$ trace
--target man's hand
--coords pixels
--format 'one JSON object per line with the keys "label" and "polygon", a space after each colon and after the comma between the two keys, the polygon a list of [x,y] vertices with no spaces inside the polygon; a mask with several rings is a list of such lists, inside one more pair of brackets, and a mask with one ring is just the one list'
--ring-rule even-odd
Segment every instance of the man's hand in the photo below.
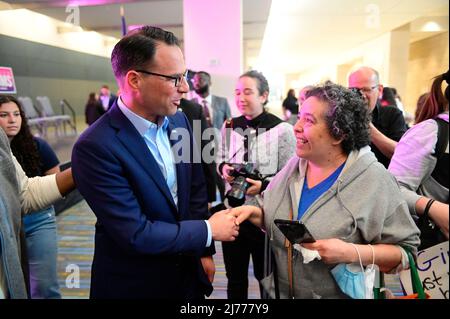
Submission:
{"label": "man's hand", "polygon": [[201,262],[204,270],[208,278],[208,279],[211,283],[213,282],[216,269],[215,266],[212,256],[206,256],[201,258]]}
{"label": "man's hand", "polygon": [[254,196],[259,194],[261,190],[262,185],[262,181],[258,180],[254,180],[249,178],[246,178],[246,181],[252,185],[247,189],[246,195],[252,195]]}
{"label": "man's hand", "polygon": [[212,215],[208,220],[211,226],[212,236],[214,240],[223,241],[234,241],[238,234],[239,227],[236,223],[236,218],[232,215],[228,213],[228,210],[223,210]]}

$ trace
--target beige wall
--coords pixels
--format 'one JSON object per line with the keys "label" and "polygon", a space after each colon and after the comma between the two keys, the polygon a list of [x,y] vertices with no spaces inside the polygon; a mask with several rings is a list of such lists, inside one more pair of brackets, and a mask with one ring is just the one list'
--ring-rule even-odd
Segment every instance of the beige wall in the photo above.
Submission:
{"label": "beige wall", "polygon": [[432,37],[412,43],[410,47],[408,67],[407,84],[407,94],[402,97],[403,103],[407,111],[414,114],[417,99],[421,94],[426,92],[430,89],[433,77],[443,73],[449,69],[449,33],[448,31]]}

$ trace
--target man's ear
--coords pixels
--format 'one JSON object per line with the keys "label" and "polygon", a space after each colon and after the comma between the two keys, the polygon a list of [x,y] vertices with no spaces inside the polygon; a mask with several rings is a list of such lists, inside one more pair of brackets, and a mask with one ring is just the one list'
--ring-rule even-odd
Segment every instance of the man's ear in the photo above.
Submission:
{"label": "man's ear", "polygon": [[140,85],[141,79],[140,75],[136,72],[133,70],[129,70],[125,76],[124,81],[131,89],[138,89]]}
{"label": "man's ear", "polygon": [[384,88],[382,84],[379,84],[377,89],[378,91],[378,99],[382,99],[383,95],[383,88]]}

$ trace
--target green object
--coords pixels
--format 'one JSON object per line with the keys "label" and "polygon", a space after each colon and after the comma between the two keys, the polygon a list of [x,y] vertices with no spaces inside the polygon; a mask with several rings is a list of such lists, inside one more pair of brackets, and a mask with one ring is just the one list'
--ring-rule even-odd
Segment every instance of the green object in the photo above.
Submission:
{"label": "green object", "polygon": [[404,248],[407,253],[409,261],[411,278],[413,293],[417,293],[418,295],[418,299],[426,299],[426,297],[418,272],[415,262],[414,258],[409,250],[409,249]]}
{"label": "green object", "polygon": [[[417,294],[417,299],[426,299],[426,295],[423,288],[421,280],[419,276],[415,261],[413,256],[408,247],[402,247],[405,251],[407,253],[410,270],[411,280],[413,292],[415,294]],[[374,299],[386,299],[385,292],[380,290],[385,286],[384,277],[384,273],[380,272],[379,275],[379,288],[374,288]]]}

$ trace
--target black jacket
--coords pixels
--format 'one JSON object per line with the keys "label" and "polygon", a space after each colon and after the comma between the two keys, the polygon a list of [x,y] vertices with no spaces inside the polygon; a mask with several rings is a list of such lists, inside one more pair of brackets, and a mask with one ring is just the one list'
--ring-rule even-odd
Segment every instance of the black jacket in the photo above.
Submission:
{"label": "black jacket", "polygon": [[[375,127],[382,133],[389,138],[398,142],[405,132],[406,132],[407,128],[402,112],[398,108],[390,106],[382,106],[378,101],[376,106],[372,113],[372,122]],[[379,149],[371,142],[371,148],[379,162],[383,164],[387,169],[391,160],[383,155]]]}
{"label": "black jacket", "polygon": [[[181,110],[186,116],[192,128],[194,128],[194,120],[200,120],[201,134],[208,128],[208,125],[202,109],[201,105],[183,98],[180,102],[179,110]],[[204,173],[206,181],[207,190],[208,202],[214,202],[216,198],[216,183],[217,175],[215,169],[215,163],[205,163],[202,157],[202,166]],[[200,154],[206,145],[212,141],[210,140],[205,140],[201,139],[200,144],[198,140],[196,144],[201,146]],[[194,139],[196,137],[194,131]]]}

